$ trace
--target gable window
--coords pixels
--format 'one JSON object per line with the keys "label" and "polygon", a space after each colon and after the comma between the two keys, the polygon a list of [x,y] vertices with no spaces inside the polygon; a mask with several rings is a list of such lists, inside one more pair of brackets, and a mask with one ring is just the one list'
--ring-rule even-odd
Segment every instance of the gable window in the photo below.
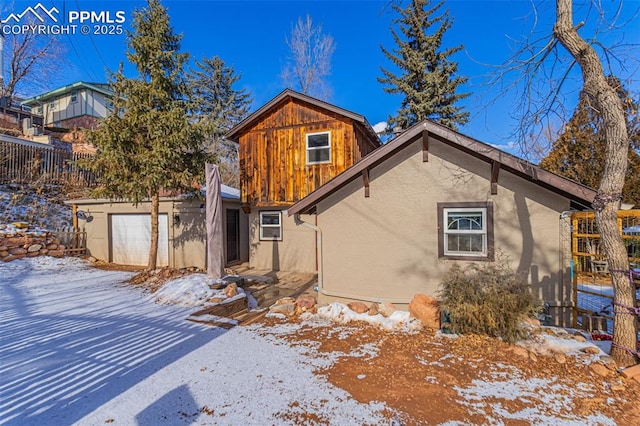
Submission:
{"label": "gable window", "polygon": [[77,101],[77,97],[78,93],[77,90],[72,90],[70,96],[70,101],[71,103],[75,103]]}
{"label": "gable window", "polygon": [[439,257],[461,260],[493,260],[493,208],[492,203],[482,202],[484,203],[438,203],[438,224],[439,232],[438,239]]}
{"label": "gable window", "polygon": [[331,149],[330,132],[321,132],[317,133],[310,133],[306,134],[306,144],[307,164],[314,164],[329,163],[331,160]]}
{"label": "gable window", "polygon": [[259,213],[260,225],[260,240],[275,240],[279,241],[282,240],[282,216],[280,211],[262,211]]}

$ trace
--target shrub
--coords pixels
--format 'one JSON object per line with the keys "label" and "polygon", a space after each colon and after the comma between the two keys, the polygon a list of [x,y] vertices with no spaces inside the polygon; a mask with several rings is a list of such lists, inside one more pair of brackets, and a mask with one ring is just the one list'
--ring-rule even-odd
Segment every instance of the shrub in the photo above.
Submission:
{"label": "shrub", "polygon": [[521,326],[522,321],[527,317],[533,315],[535,311],[533,298],[529,290],[529,286],[523,278],[511,270],[506,260],[502,259],[495,262],[489,262],[479,265],[472,263],[463,270],[457,265],[452,266],[442,283],[438,294],[443,312],[448,316],[448,324],[444,324],[454,333],[477,333],[501,338],[509,342],[513,342],[525,336],[526,332]]}

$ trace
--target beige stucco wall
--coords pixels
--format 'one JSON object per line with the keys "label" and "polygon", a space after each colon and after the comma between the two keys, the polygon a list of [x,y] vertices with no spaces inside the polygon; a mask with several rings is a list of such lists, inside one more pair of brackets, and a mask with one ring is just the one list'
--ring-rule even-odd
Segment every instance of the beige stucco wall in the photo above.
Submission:
{"label": "beige stucco wall", "polygon": [[497,195],[491,195],[490,186],[491,165],[431,138],[429,148],[429,162],[422,162],[421,141],[417,141],[370,171],[370,198],[365,198],[361,179],[357,179],[318,204],[318,223],[323,235],[323,281],[325,293],[318,296],[321,302],[352,298],[373,301],[390,301],[403,306],[418,292],[435,295],[441,280],[454,263],[466,264],[462,261],[438,259],[438,233],[437,202],[493,202],[495,256],[507,255],[514,270],[525,272],[537,298],[561,305],[571,303],[569,279],[563,268],[560,249],[560,213],[569,208],[569,200],[501,169]]}
{"label": "beige stucco wall", "polygon": [[[194,266],[201,269],[206,270],[206,232],[205,213],[201,211],[200,206],[204,202],[200,200],[192,201],[161,200],[158,213],[168,215],[169,233],[169,266],[177,268]],[[91,256],[109,262],[111,258],[109,243],[109,215],[113,214],[142,213],[150,213],[150,202],[139,203],[137,207],[128,202],[116,202],[112,203],[96,200],[75,201],[79,209],[90,215],[91,220],[78,220],[78,226],[87,230],[87,248]],[[247,262],[249,250],[248,225],[248,217],[240,210],[240,261]],[[240,209],[240,203],[235,201],[223,200],[223,209]],[[178,215],[180,219],[179,225],[174,225],[173,215]],[[226,227],[223,227],[225,234],[226,240]]]}
{"label": "beige stucco wall", "polygon": [[[300,272],[316,272],[316,244],[315,231],[295,224],[294,218],[289,216],[282,209],[282,241],[260,241],[259,215],[260,211],[280,211],[276,208],[257,208],[253,207],[249,216],[250,244],[250,267],[255,269],[264,270]],[[313,223],[315,219],[313,216],[303,215],[303,220]]]}

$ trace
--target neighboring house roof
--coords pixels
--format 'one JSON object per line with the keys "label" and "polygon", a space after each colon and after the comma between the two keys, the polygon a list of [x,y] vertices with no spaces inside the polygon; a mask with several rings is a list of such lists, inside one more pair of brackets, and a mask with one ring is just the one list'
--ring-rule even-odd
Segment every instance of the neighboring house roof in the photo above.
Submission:
{"label": "neighboring house roof", "polygon": [[351,119],[362,126],[366,132],[370,135],[372,140],[377,142],[380,146],[379,138],[364,116],[360,115],[318,99],[309,96],[289,89],[286,89],[235,126],[225,135],[226,139],[237,142],[242,132],[247,129],[260,118],[263,114],[279,104],[290,99],[295,99],[343,116]]}
{"label": "neighboring house roof", "polygon": [[24,105],[35,105],[43,102],[49,99],[56,97],[74,90],[83,89],[87,89],[101,93],[107,96],[113,96],[115,92],[109,88],[109,84],[99,83],[94,83],[76,82],[36,96],[20,101]]}
{"label": "neighboring house roof", "polygon": [[365,170],[375,167],[414,142],[426,131],[430,138],[435,138],[444,143],[468,154],[485,161],[490,164],[495,162],[500,168],[564,196],[573,201],[585,207],[590,206],[596,194],[595,190],[591,188],[550,172],[515,156],[431,121],[425,120],[407,130],[385,145],[369,154],[360,161],[301,200],[288,209],[289,215],[312,212],[318,203],[353,180],[360,177]]}

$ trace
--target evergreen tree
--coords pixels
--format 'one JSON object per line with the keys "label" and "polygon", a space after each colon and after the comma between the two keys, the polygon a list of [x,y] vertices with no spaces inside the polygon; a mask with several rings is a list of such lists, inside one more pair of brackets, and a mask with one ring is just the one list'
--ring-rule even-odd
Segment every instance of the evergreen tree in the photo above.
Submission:
{"label": "evergreen tree", "polygon": [[147,7],[133,12],[133,31],[127,31],[128,52],[126,57],[136,68],[139,76],[130,79],[124,76],[122,65],[111,81],[115,94],[112,111],[96,130],[89,135],[89,139],[98,149],[97,155],[85,164],[100,177],[100,186],[93,195],[130,201],[135,205],[146,199],[151,199],[151,246],[149,256],[148,269],[155,269],[158,246],[158,213],[160,192],[181,193],[194,190],[194,185],[204,180],[204,164],[209,159],[203,148],[203,134],[199,126],[190,122],[187,85],[184,80],[184,64],[189,54],[179,52],[181,36],[174,33],[166,10],[158,0],[148,0]]}
{"label": "evergreen tree", "polygon": [[204,126],[207,137],[206,143],[210,152],[214,153],[218,156],[221,176],[224,183],[235,187],[239,187],[239,170],[237,144],[225,139],[224,135],[234,126],[247,116],[252,102],[251,95],[243,89],[234,89],[234,85],[242,76],[235,74],[233,67],[227,66],[221,58],[215,56],[211,58],[206,58],[201,61],[196,61],[197,68],[190,73],[189,82],[192,95],[192,105],[195,115],[200,123]]}
{"label": "evergreen tree", "polygon": [[382,46],[382,51],[399,71],[397,75],[391,71],[381,67],[384,77],[378,78],[379,82],[386,86],[384,92],[404,95],[399,111],[388,120],[390,129],[397,127],[405,129],[424,119],[429,119],[454,129],[468,121],[469,113],[464,111],[462,107],[456,105],[458,101],[467,97],[468,93],[456,93],[459,86],[467,81],[466,77],[457,76],[458,67],[457,63],[449,59],[452,55],[461,50],[463,46],[441,50],[443,36],[452,24],[448,10],[437,16],[433,16],[445,1],[440,1],[433,8],[431,0],[412,0],[405,9],[394,3],[391,8],[401,16],[393,20],[393,24],[399,26],[399,31],[391,29],[397,48],[390,51]]}
{"label": "evergreen tree", "polygon": [[[551,151],[540,163],[541,167],[594,188],[598,188],[603,177],[606,151],[606,142],[601,114],[594,108],[588,96],[582,91],[577,107],[571,119],[565,127],[564,131],[552,145]],[[628,166],[623,189],[623,201],[634,204],[640,208],[640,156],[638,152],[640,148],[640,120],[638,116],[638,104],[629,94],[616,77],[608,77],[607,81],[611,87],[615,89],[623,103],[627,124],[627,129],[630,141],[630,148],[628,154]]]}

